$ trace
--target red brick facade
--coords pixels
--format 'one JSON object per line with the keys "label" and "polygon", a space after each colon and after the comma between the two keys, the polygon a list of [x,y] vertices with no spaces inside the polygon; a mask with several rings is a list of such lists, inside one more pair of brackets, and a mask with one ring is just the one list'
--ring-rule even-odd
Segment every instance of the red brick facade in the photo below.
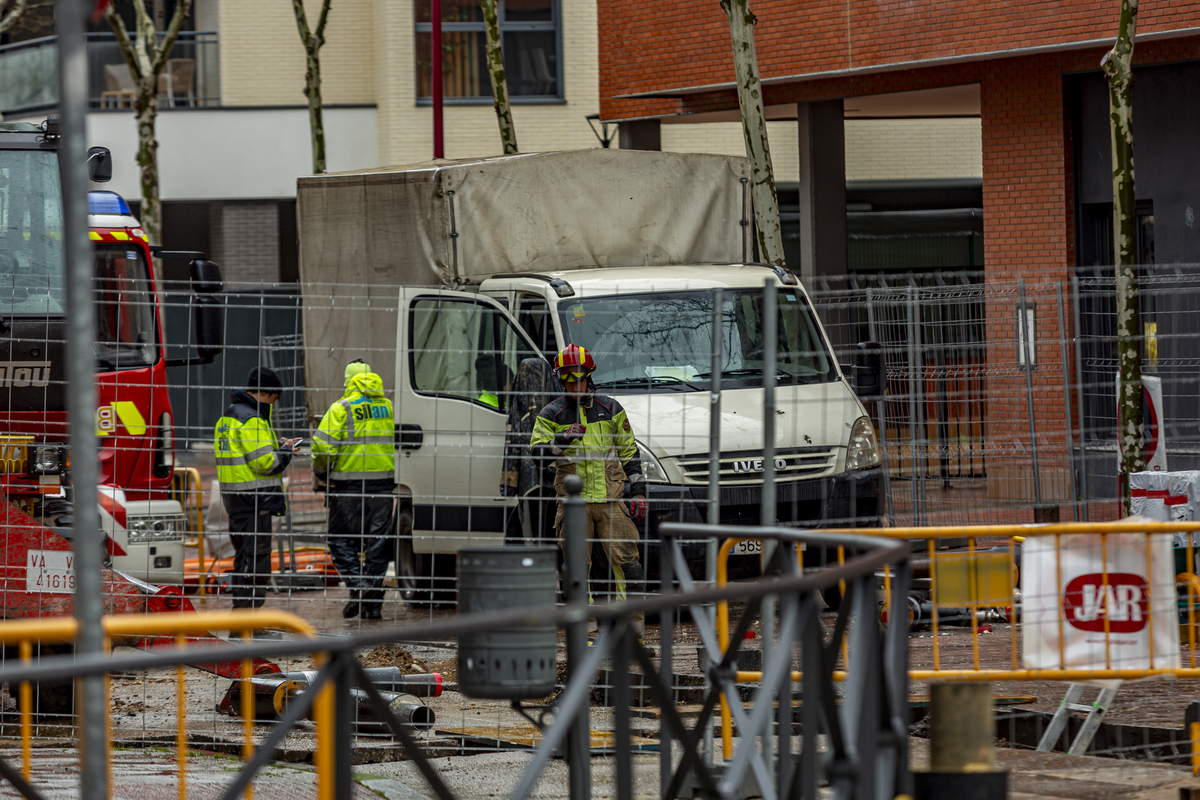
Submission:
{"label": "red brick facade", "polygon": [[[750,0],[758,19],[755,36],[766,105],[979,83],[980,87],[985,254],[989,281],[997,287],[1023,277],[1038,311],[1038,363],[1055,366],[1033,374],[1044,497],[1065,499],[1067,450],[1057,309],[1052,282],[1069,281],[1075,258],[1071,130],[1064,111],[1064,74],[1096,70],[1116,31],[1117,4],[1095,0],[1023,3],[1000,0],[944,0],[917,3],[910,0],[850,0],[848,5],[802,0]],[[601,116],[615,120],[737,108],[727,24],[718,2],[599,0]],[[1024,374],[1016,368],[1017,297],[993,292],[988,308],[988,393],[989,487],[995,495],[1031,498],[1030,442]],[[1135,66],[1200,59],[1200,0],[1179,0],[1140,7]],[[1067,336],[1072,336],[1070,305],[1066,308]]]}

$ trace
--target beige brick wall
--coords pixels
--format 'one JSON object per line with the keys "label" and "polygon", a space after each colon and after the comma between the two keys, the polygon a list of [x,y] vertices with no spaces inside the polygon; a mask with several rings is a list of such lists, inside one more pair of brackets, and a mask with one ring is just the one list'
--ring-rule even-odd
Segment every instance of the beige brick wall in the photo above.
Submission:
{"label": "beige brick wall", "polygon": [[[380,166],[422,162],[432,157],[432,108],[416,104],[413,0],[336,0],[330,15],[322,56],[323,98],[327,104],[376,104]],[[228,105],[303,105],[304,56],[290,4],[284,0],[219,0],[223,104]],[[907,120],[850,120],[846,121],[846,159],[848,180],[981,177],[982,165],[979,119]],[[599,110],[596,0],[561,0],[565,103],[512,106],[518,141],[523,152],[599,146],[585,118]],[[444,152],[449,159],[499,154],[500,141],[491,105],[445,106]],[[739,123],[665,124],[662,129],[663,149],[679,152],[745,153]],[[795,123],[778,121],[767,124],[777,181],[798,181],[798,143]],[[319,9],[319,0],[304,0],[310,12]]]}
{"label": "beige brick wall", "polygon": [[[734,155],[745,155],[744,136],[741,123],[730,122],[691,124],[665,124],[661,127],[663,150],[677,152],[704,152]],[[767,123],[768,137],[776,182],[794,182],[799,180],[798,128],[795,122],[775,121]]]}
{"label": "beige brick wall", "polygon": [[[540,105],[513,104],[513,115],[519,146],[523,152],[600,146],[585,117],[599,111],[596,0],[561,0],[565,103]],[[376,90],[379,123],[380,165],[395,165],[424,161],[432,157],[432,108],[416,105],[414,34],[411,0],[378,0],[375,10]],[[495,114],[491,105],[444,107],[444,148],[447,159],[500,154],[501,147]]]}
{"label": "beige brick wall", "polygon": [[[290,1],[284,0],[222,0],[219,8],[222,103],[228,106],[307,105],[304,95],[305,56]],[[328,104],[369,104],[374,102],[374,86],[371,73],[372,50],[372,0],[336,0],[332,5],[325,32],[326,43],[320,51],[323,103]],[[316,26],[321,0],[304,0],[310,28]]]}
{"label": "beige brick wall", "polygon": [[934,119],[845,120],[847,180],[883,180],[982,177],[982,153],[980,120],[976,118]]}

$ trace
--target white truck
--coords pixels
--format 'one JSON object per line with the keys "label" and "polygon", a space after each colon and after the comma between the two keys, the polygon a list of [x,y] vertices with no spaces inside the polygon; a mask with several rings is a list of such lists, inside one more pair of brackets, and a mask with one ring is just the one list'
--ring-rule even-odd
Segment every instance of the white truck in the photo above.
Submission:
{"label": "white truck", "polygon": [[[644,531],[648,573],[656,574],[655,532],[660,522],[706,520],[709,488],[713,289],[722,288],[722,369],[720,403],[720,517],[724,524],[758,524],[763,480],[763,288],[767,280],[777,285],[778,323],[774,461],[777,520],[781,525],[874,527],[882,511],[880,453],[872,423],[835,358],[802,285],[785,269],[750,263],[749,163],[741,157],[595,149],[453,161],[304,177],[297,184],[308,406],[316,418],[340,395],[342,368],[351,358],[366,358],[395,393],[399,487],[397,573],[451,582],[456,548],[500,543],[515,499],[502,491],[510,380],[525,357],[551,357],[569,342],[584,346],[597,359],[596,391],[615,397],[628,412],[645,472],[651,513]],[[865,387],[881,377],[870,367],[862,371]],[[702,545],[689,560],[702,576]],[[741,559],[756,570],[758,558]]]}

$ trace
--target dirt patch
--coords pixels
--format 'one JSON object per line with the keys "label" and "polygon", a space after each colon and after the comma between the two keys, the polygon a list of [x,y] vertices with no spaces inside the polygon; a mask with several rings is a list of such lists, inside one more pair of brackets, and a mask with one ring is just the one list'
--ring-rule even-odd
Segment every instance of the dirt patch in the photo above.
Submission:
{"label": "dirt patch", "polygon": [[395,644],[387,644],[378,646],[365,655],[361,656],[360,660],[364,667],[397,667],[405,674],[423,674],[431,671],[429,665],[422,661],[413,657],[411,653]]}
{"label": "dirt patch", "polygon": [[441,673],[444,683],[448,683],[457,682],[457,657],[432,663],[428,665],[428,671],[432,672]]}

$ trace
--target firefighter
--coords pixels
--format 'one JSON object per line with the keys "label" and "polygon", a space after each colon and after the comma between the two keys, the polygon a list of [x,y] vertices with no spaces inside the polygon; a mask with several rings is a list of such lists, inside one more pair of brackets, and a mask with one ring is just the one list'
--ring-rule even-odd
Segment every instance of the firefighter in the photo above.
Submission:
{"label": "firefighter", "polygon": [[[583,348],[571,343],[556,356],[554,367],[566,393],[542,408],[534,423],[531,446],[535,460],[555,465],[555,491],[559,499],[554,525],[561,546],[564,542],[563,480],[570,474],[579,474],[584,484],[582,495],[587,505],[588,566],[591,567],[591,543],[598,540],[602,545],[615,576],[617,598],[621,601],[644,584],[645,576],[638,549],[639,533],[634,523],[641,524],[646,518],[647,504],[640,460],[626,412],[616,400],[594,392],[590,377],[595,369],[594,358]],[[628,508],[623,501],[625,482],[631,485],[632,500]],[[633,622],[637,633],[642,633],[642,619]]]}
{"label": "firefighter", "polygon": [[279,399],[283,386],[276,373],[268,368],[256,367],[248,374],[245,391],[233,391],[229,405],[215,427],[215,450],[221,498],[229,519],[230,537],[235,549],[234,572],[232,578],[232,604],[235,609],[261,607],[265,601],[265,587],[270,580],[272,517],[285,514],[286,504],[281,475],[291,460],[294,447],[303,440],[297,438],[278,441],[271,422],[271,406]]}
{"label": "firefighter", "polygon": [[313,442],[313,467],[319,478],[327,483],[329,512],[328,545],[336,567],[350,592],[350,598],[343,610],[343,618],[381,619],[383,598],[382,579],[391,556],[389,545],[395,484],[394,424],[392,403],[384,397],[382,379],[364,362],[356,359],[347,365],[344,375],[344,396],[332,405],[322,419]]}

